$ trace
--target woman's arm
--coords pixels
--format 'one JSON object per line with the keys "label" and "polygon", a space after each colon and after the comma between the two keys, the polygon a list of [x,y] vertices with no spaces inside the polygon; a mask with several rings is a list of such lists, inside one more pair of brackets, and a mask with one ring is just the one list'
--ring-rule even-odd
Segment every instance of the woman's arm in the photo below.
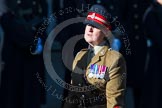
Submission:
{"label": "woman's arm", "polygon": [[107,82],[106,89],[106,94],[107,104],[107,108],[124,108],[125,106],[124,97],[125,99],[124,95],[126,87],[126,64],[124,59],[122,55],[119,55],[119,58],[116,60],[115,61],[112,65],[110,69],[109,76],[110,74],[110,80],[111,81]]}

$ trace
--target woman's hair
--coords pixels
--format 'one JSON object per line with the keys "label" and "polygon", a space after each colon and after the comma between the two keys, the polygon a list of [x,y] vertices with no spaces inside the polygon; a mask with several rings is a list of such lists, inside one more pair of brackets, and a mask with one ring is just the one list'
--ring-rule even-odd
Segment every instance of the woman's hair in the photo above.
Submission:
{"label": "woman's hair", "polygon": [[107,45],[110,46],[110,43],[107,37],[104,37],[104,41],[105,40]]}

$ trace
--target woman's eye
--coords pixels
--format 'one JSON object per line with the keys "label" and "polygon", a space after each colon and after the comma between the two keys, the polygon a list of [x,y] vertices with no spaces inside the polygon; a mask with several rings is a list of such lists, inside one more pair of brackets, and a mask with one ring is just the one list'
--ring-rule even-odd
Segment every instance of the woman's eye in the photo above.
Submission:
{"label": "woman's eye", "polygon": [[92,27],[95,28],[97,28],[95,26],[91,24],[87,24],[87,25]]}
{"label": "woman's eye", "polygon": [[87,26],[92,26],[93,27],[91,24],[87,24]]}

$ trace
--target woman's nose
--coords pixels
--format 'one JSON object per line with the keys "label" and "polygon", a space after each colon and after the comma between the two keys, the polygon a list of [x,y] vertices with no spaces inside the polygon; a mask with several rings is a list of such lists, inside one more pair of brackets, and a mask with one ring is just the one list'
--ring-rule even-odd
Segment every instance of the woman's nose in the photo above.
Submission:
{"label": "woman's nose", "polygon": [[89,32],[93,32],[93,27],[91,26],[90,25]]}

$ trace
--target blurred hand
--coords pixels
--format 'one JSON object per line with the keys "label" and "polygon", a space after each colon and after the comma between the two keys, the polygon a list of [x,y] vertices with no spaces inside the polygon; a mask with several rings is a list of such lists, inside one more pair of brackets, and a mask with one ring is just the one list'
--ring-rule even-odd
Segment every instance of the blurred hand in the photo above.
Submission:
{"label": "blurred hand", "polygon": [[121,41],[119,39],[115,38],[113,41],[111,46],[113,50],[119,51],[121,47]]}
{"label": "blurred hand", "polygon": [[41,54],[43,50],[42,40],[39,36],[37,39],[35,39],[33,44],[31,45],[30,50],[31,54],[34,55]]}
{"label": "blurred hand", "polygon": [[162,0],[157,0],[157,1],[161,6],[162,4]]}

